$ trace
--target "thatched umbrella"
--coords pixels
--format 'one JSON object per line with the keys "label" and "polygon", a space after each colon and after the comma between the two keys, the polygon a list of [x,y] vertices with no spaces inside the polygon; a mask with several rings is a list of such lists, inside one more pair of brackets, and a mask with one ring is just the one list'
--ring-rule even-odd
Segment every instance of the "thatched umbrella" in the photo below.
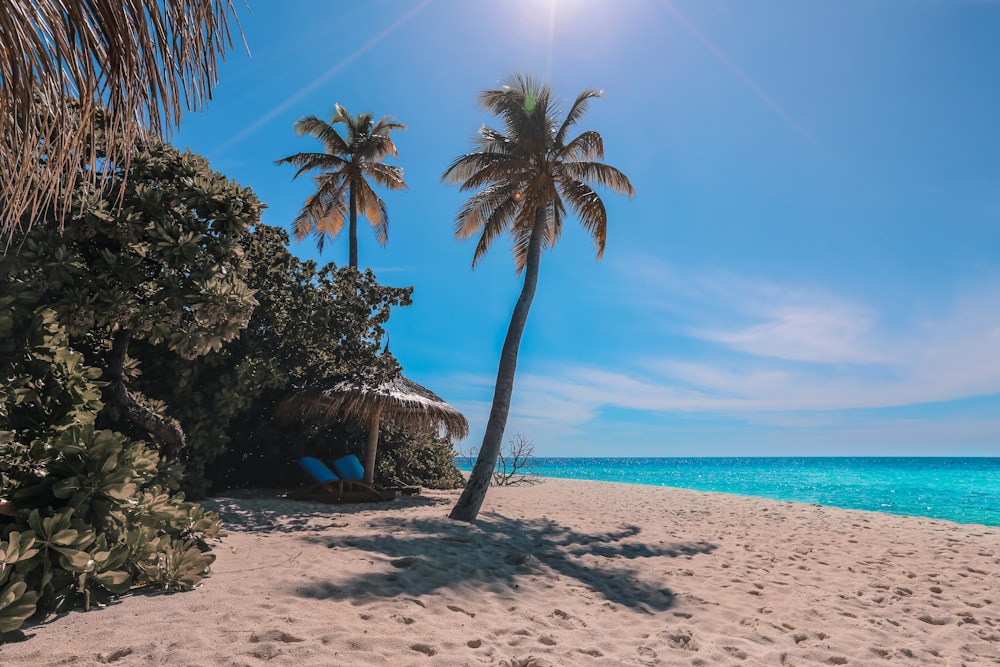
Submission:
{"label": "thatched umbrella", "polygon": [[369,425],[365,466],[365,482],[372,484],[381,421],[387,421],[402,429],[424,433],[443,434],[450,438],[462,439],[468,435],[468,421],[461,413],[430,390],[398,374],[394,379],[375,387],[360,385],[346,381],[339,381],[326,386],[304,391],[288,398],[279,405],[277,412],[279,416],[301,415],[325,419],[344,418]]}

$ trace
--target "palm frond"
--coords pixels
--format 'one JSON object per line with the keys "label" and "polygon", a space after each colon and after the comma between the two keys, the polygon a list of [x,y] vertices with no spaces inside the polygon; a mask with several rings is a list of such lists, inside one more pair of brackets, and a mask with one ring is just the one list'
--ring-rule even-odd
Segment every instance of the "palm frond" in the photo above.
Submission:
{"label": "palm frond", "polygon": [[502,183],[485,188],[468,199],[457,215],[456,235],[462,238],[467,238],[477,233],[490,224],[499,225],[505,229],[516,213],[520,208],[520,190],[516,184]]}
{"label": "palm frond", "polygon": [[296,178],[306,172],[318,169],[328,172],[333,172],[339,170],[345,165],[347,161],[337,155],[333,155],[326,153],[298,153],[276,161],[276,164],[289,164],[300,167],[292,179]]}
{"label": "palm frond", "polygon": [[293,127],[300,136],[312,136],[319,140],[328,154],[341,155],[349,152],[348,144],[333,125],[314,116],[307,116],[296,121]]}
{"label": "palm frond", "polygon": [[607,187],[615,192],[628,195],[630,197],[634,196],[634,189],[628,178],[619,170],[607,164],[597,162],[584,161],[580,162],[566,162],[561,165],[561,173],[568,178],[589,182],[593,182],[603,187]]}
{"label": "palm frond", "polygon": [[506,197],[500,199],[490,210],[489,215],[482,221],[480,238],[477,243],[472,262],[472,266],[474,269],[478,262],[486,253],[493,242],[497,238],[512,226],[517,218],[518,214],[522,210],[518,201],[512,197]]}
{"label": "palm frond", "polygon": [[597,259],[602,259],[606,242],[607,213],[602,198],[588,185],[580,181],[571,179],[563,179],[559,184],[564,198],[580,221],[582,225],[592,237],[597,253]]}
{"label": "palm frond", "polygon": [[395,144],[389,136],[373,134],[364,139],[356,142],[351,151],[356,160],[373,161],[379,161],[390,155],[394,157],[398,157]]}
{"label": "palm frond", "polygon": [[555,143],[558,147],[564,144],[568,131],[581,119],[588,109],[589,104],[589,100],[596,98],[603,97],[603,91],[595,89],[587,89],[579,94],[567,114],[555,137]]}
{"label": "palm frond", "polygon": [[559,153],[562,160],[571,162],[580,161],[586,161],[604,158],[604,152],[603,139],[600,134],[594,131],[586,131],[577,136],[561,149]]}
{"label": "palm frond", "polygon": [[368,176],[378,184],[391,190],[395,190],[408,189],[404,180],[404,173],[401,167],[394,165],[389,165],[379,162],[365,162],[361,168],[363,173]]}
{"label": "palm frond", "polygon": [[[232,45],[230,22],[239,23],[231,0],[5,0],[0,3],[0,164],[0,234],[9,237],[21,226],[30,226],[52,202],[66,205],[77,180],[94,184],[104,172],[97,167],[99,158],[112,167],[126,167],[137,142],[145,141],[148,133],[165,135],[179,124],[183,110],[199,109],[209,98],[217,78],[216,63]],[[85,148],[96,137],[93,150]]]}

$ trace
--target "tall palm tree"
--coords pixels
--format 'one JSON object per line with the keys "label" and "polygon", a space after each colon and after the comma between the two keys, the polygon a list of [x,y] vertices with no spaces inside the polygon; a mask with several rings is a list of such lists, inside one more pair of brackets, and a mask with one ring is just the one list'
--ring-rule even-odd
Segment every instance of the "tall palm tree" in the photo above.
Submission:
{"label": "tall palm tree", "polygon": [[[0,165],[0,241],[37,220],[49,203],[67,202],[80,173],[85,181],[96,182],[101,157],[112,163],[126,161],[146,129],[163,135],[179,122],[183,106],[196,109],[209,99],[216,76],[216,61],[232,44],[228,21],[236,19],[232,0],[3,0],[0,4]],[[96,134],[104,139],[87,150],[98,124],[105,130]],[[68,97],[78,98],[78,102],[68,103]]]}
{"label": "tall palm tree", "polygon": [[[375,123],[370,112],[352,116],[338,102],[329,123],[310,115],[294,123],[297,134],[314,136],[322,142],[325,153],[310,152],[298,153],[277,161],[278,164],[289,163],[300,168],[295,177],[315,169],[321,170],[316,178],[317,192],[307,199],[299,215],[293,222],[293,233],[297,241],[312,233],[321,252],[326,238],[335,238],[342,228],[346,211],[349,222],[349,265],[358,268],[357,233],[357,218],[359,211],[370,222],[380,244],[385,246],[388,236],[388,213],[384,202],[369,185],[368,178],[391,190],[406,189],[402,168],[381,162],[387,155],[398,157],[396,148],[390,136],[392,130],[407,127],[386,117]],[[336,124],[345,124],[346,138],[337,131]]]}
{"label": "tall palm tree", "polygon": [[463,238],[479,235],[473,259],[473,267],[499,235],[508,230],[513,238],[514,262],[518,274],[524,273],[524,285],[514,308],[500,358],[492,407],[481,447],[469,481],[450,515],[451,519],[474,521],[484,500],[499,453],[510,404],[519,345],[536,287],[542,249],[553,247],[561,235],[564,218],[572,211],[592,237],[600,260],[605,249],[607,213],[603,202],[590,183],[632,196],[635,192],[627,177],[617,169],[596,160],[604,157],[603,140],[599,133],[588,130],[569,140],[568,132],[582,118],[591,99],[602,96],[601,90],[585,90],[579,95],[563,118],[547,84],[517,73],[499,88],[480,92],[481,106],[501,120],[503,131],[483,126],[474,140],[474,151],[456,158],[443,175],[445,181],[460,184],[462,191],[476,191],[457,213],[456,236]]}

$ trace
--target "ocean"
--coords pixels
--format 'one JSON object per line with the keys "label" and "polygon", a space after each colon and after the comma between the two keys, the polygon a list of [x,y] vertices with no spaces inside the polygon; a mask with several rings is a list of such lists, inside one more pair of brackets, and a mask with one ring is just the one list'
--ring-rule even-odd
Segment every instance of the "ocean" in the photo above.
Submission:
{"label": "ocean", "polygon": [[[1000,458],[860,457],[640,458],[555,458],[535,457],[528,471],[538,476],[675,487],[833,506],[996,526],[1000,526]],[[459,460],[459,467],[468,470],[467,462]]]}

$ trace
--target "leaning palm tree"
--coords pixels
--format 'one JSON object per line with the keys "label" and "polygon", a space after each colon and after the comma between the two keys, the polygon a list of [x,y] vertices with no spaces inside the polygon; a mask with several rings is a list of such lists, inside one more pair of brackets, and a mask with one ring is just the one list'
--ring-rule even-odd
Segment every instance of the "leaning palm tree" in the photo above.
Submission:
{"label": "leaning palm tree", "polygon": [[[147,129],[161,135],[178,124],[184,106],[194,110],[210,98],[216,75],[216,60],[232,44],[228,22],[235,17],[232,0],[3,0],[0,4],[0,165],[0,240],[38,220],[50,203],[67,203],[79,177],[96,183],[102,164],[125,161]],[[103,140],[91,142],[95,134]]]}
{"label": "leaning palm tree", "polygon": [[503,132],[483,126],[474,140],[474,151],[456,158],[442,178],[474,192],[457,215],[456,235],[461,238],[480,236],[473,256],[473,267],[502,232],[509,231],[513,240],[514,265],[518,273],[524,273],[524,284],[515,306],[501,353],[492,406],[481,448],[466,487],[450,515],[451,519],[474,521],[483,502],[498,458],[509,409],[520,341],[537,283],[541,251],[558,242],[566,215],[572,211],[592,237],[600,260],[605,247],[607,214],[602,200],[589,182],[631,196],[635,193],[627,177],[615,168],[595,160],[603,158],[603,138],[595,131],[586,131],[569,140],[568,132],[585,114],[590,99],[602,96],[601,90],[582,91],[563,118],[548,86],[518,73],[498,89],[481,91],[480,102],[484,108],[502,121]]}
{"label": "leaning palm tree", "polygon": [[[298,241],[313,233],[321,252],[327,238],[335,238],[343,227],[345,211],[349,221],[349,266],[358,268],[357,231],[357,217],[361,212],[373,227],[379,243],[384,246],[388,238],[388,213],[384,202],[369,185],[368,178],[391,190],[406,189],[402,168],[381,162],[388,155],[398,157],[395,145],[390,136],[392,130],[406,127],[385,117],[376,123],[369,112],[352,117],[342,105],[336,104],[330,123],[310,115],[294,123],[297,134],[314,136],[322,142],[325,153],[310,152],[298,153],[277,161],[278,165],[286,162],[300,168],[295,177],[315,169],[321,171],[315,178],[318,191],[309,197],[293,224],[293,234]],[[346,137],[341,136],[334,125],[343,123],[346,128]]]}

